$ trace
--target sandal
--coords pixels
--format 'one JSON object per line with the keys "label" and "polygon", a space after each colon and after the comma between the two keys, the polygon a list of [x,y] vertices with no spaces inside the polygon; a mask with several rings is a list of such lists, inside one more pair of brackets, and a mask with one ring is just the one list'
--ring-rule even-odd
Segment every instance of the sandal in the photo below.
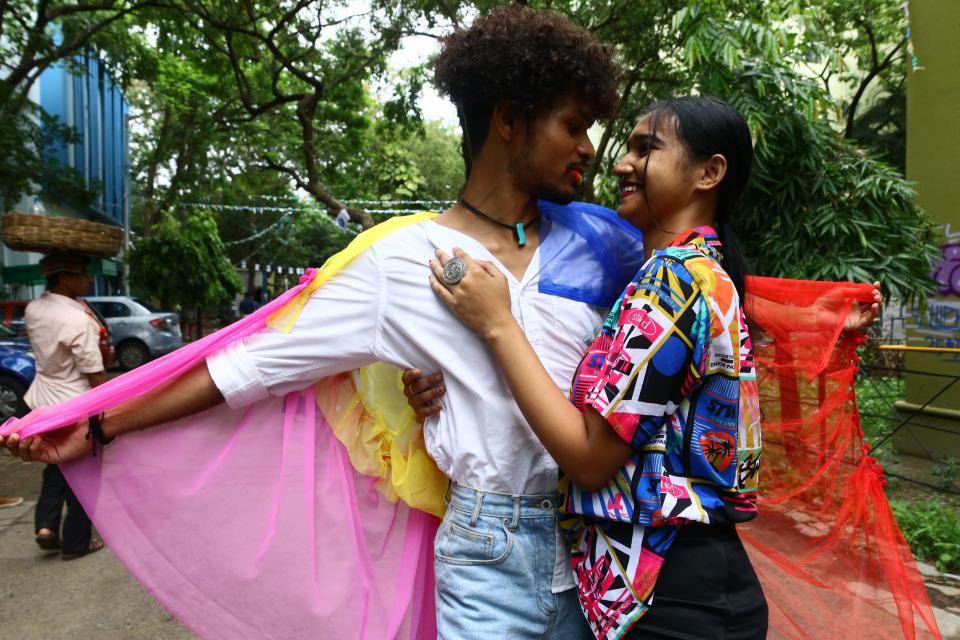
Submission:
{"label": "sandal", "polygon": [[98,539],[92,539],[87,550],[75,552],[66,552],[62,553],[62,559],[66,561],[77,559],[96,552],[104,548],[104,543]]}
{"label": "sandal", "polygon": [[41,549],[51,551],[61,549],[61,541],[59,537],[56,533],[38,533],[35,538],[36,542]]}

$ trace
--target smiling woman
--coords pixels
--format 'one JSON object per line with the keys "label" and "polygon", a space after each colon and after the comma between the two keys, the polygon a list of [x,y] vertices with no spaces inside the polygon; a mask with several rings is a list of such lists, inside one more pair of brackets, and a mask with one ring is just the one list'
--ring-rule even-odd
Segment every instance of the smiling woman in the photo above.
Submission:
{"label": "smiling woman", "polygon": [[[753,157],[752,142],[746,122],[727,104],[713,97],[673,99],[654,103],[636,125],[628,140],[627,153],[612,169],[621,184],[618,214],[643,231],[646,245],[650,247],[661,246],[690,226],[697,214],[698,200],[703,195],[715,209],[713,222],[724,248],[722,265],[742,293],[746,269],[729,221],[749,179]],[[736,122],[737,135],[728,135],[732,122]],[[664,218],[669,218],[668,229],[662,225]]]}

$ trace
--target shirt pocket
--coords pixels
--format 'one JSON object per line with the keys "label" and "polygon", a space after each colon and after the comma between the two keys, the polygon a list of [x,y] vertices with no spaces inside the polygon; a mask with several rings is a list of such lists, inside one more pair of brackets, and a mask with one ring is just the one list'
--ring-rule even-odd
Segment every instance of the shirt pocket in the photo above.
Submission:
{"label": "shirt pocket", "polygon": [[581,355],[599,332],[602,326],[602,316],[596,307],[572,300],[551,295],[550,313],[551,317],[551,326],[556,336],[578,346]]}

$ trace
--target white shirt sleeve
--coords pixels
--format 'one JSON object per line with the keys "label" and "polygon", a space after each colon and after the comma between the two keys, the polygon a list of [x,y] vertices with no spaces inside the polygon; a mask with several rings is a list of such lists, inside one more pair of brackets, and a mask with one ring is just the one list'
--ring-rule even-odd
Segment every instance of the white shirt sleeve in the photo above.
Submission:
{"label": "white shirt sleeve", "polygon": [[236,342],[207,359],[209,374],[231,408],[242,408],[271,394],[279,396],[304,388],[321,378],[381,360],[379,347],[384,281],[372,246],[313,293],[303,308],[292,330],[288,334],[269,328]]}

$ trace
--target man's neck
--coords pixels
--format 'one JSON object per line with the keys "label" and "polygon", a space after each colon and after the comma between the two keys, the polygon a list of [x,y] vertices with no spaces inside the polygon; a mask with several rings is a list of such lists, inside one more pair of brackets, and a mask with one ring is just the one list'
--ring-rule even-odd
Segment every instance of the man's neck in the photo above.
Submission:
{"label": "man's neck", "polygon": [[[519,192],[507,178],[496,181],[486,179],[475,171],[465,187],[463,197],[473,206],[483,212],[484,217],[472,212],[461,205],[456,205],[435,219],[437,223],[468,235],[484,246],[511,273],[518,279],[522,279],[539,244],[539,225],[534,223],[540,218],[535,194]],[[513,227],[517,224],[524,224],[524,244],[520,246],[518,235]],[[488,215],[492,220],[484,219]]]}
{"label": "man's neck", "polygon": [[535,194],[521,190],[509,180],[509,175],[502,172],[486,170],[482,167],[476,167],[465,187],[462,198],[494,220],[507,225],[525,224],[535,220],[539,215]]}
{"label": "man's neck", "polygon": [[49,292],[69,298],[75,300],[77,296],[73,295],[69,292],[60,288],[53,288],[48,290]]}

